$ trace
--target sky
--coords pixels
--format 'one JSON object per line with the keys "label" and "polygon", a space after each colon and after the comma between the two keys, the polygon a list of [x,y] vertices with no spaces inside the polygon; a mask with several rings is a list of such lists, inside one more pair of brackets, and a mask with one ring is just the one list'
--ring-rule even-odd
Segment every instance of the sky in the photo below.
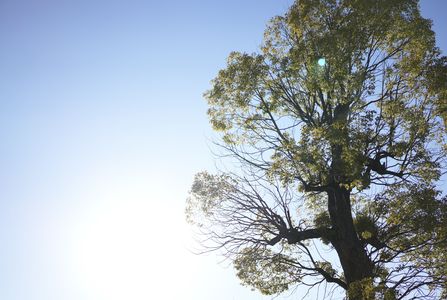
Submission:
{"label": "sky", "polygon": [[[184,220],[184,206],[194,174],[205,169],[214,170],[214,159],[210,149],[210,139],[213,135],[206,116],[206,105],[201,96],[218,70],[224,66],[227,55],[234,50],[253,52],[260,45],[265,24],[272,16],[284,13],[292,0],[201,1],[77,0],[0,0],[0,300],[141,300],[145,299],[186,300],[258,300],[270,299],[241,286],[228,263],[213,254],[198,256],[192,253],[194,246],[190,228]],[[447,51],[446,20],[447,0],[422,0],[422,15],[432,19],[440,48]]]}

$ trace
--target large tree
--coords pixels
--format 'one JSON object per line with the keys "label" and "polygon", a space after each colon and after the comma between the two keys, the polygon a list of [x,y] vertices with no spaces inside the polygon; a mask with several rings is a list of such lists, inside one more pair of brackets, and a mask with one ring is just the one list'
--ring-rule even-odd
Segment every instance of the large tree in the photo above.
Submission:
{"label": "large tree", "polygon": [[221,145],[224,155],[237,162],[232,171],[213,174],[203,172],[196,175],[187,203],[187,219],[198,226],[203,235],[205,250],[218,250],[232,260],[242,283],[255,288],[266,294],[280,293],[298,284],[314,286],[325,282],[345,290],[348,299],[439,299],[447,296],[447,199],[439,190],[439,181],[445,168],[446,142],[444,118],[447,105],[447,63],[436,46],[430,20],[421,17],[417,0],[299,0],[292,5],[286,15],[273,18],[266,30],[265,37],[260,53],[250,54],[234,52],[229,55],[227,67],[219,72],[205,96],[209,104],[208,114],[213,128],[222,133]]}

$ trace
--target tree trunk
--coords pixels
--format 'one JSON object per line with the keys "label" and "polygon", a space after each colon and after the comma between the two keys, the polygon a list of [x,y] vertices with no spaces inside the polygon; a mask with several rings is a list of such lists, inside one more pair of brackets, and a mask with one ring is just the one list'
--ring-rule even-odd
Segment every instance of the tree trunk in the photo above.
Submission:
{"label": "tree trunk", "polygon": [[347,130],[347,120],[349,113],[349,105],[343,104],[339,104],[334,110],[334,118],[333,122],[338,124],[334,128],[334,133],[339,139],[331,143],[332,161],[330,173],[330,186],[327,191],[328,199],[328,209],[332,225],[336,232],[335,237],[331,242],[337,252],[341,264],[348,289],[350,300],[366,300],[360,295],[352,295],[350,290],[352,284],[372,277],[373,273],[373,264],[367,254],[356,232],[352,216],[350,197],[350,191],[339,184],[345,180],[345,163],[343,158],[343,145],[350,145],[349,136]]}
{"label": "tree trunk", "polygon": [[[337,236],[331,241],[338,254],[348,288],[353,283],[372,277],[373,271],[373,265],[359,239],[354,226],[351,210],[350,195],[350,191],[347,190],[334,184],[328,192],[328,207],[331,220]],[[351,296],[350,299],[362,299],[359,297]]]}

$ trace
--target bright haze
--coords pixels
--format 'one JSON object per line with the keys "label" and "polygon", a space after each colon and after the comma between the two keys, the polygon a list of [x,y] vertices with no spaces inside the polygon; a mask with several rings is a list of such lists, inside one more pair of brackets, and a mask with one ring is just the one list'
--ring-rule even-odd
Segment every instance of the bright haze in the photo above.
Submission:
{"label": "bright haze", "polygon": [[[206,116],[206,105],[201,96],[217,71],[224,66],[227,55],[233,50],[255,52],[261,43],[266,22],[275,15],[285,13],[292,0],[167,1],[109,0],[0,0],[0,300],[138,300],[142,299],[193,300],[271,299],[240,286],[230,266],[215,255],[197,256],[192,253],[196,246],[184,217],[184,205],[194,173],[215,168],[210,148],[213,137]],[[447,0],[423,0],[421,6],[423,16],[433,19],[440,49],[447,50],[446,23]]]}

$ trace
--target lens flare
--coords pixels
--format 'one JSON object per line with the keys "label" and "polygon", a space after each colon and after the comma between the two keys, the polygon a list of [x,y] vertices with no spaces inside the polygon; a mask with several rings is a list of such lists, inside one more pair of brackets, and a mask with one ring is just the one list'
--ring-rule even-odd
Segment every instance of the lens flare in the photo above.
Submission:
{"label": "lens flare", "polygon": [[318,65],[323,67],[324,66],[326,65],[326,61],[325,58],[322,58],[318,59]]}

